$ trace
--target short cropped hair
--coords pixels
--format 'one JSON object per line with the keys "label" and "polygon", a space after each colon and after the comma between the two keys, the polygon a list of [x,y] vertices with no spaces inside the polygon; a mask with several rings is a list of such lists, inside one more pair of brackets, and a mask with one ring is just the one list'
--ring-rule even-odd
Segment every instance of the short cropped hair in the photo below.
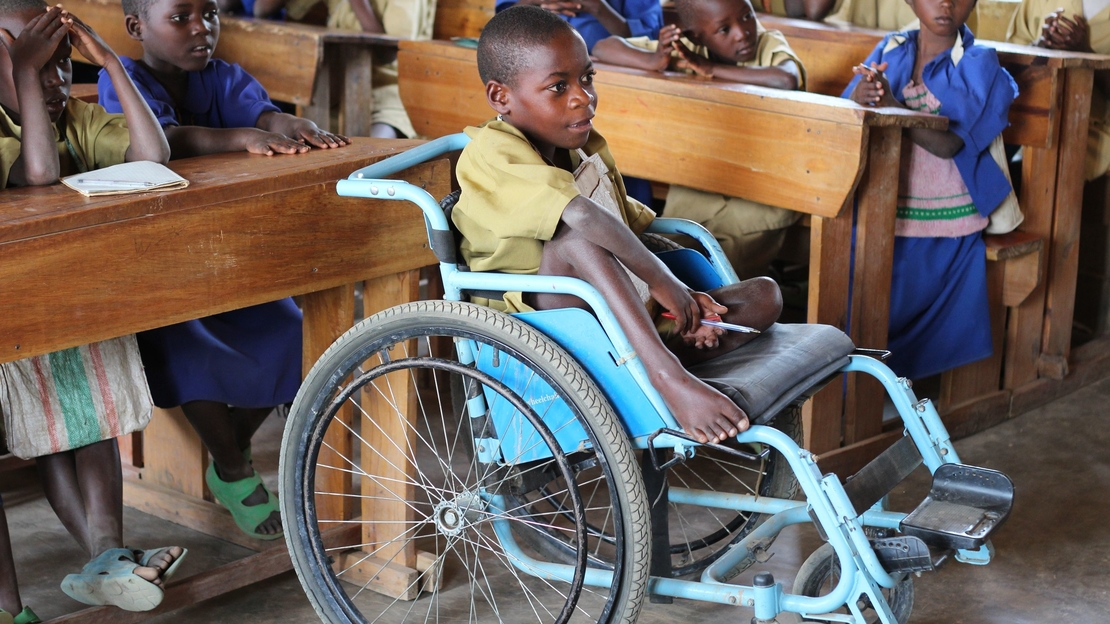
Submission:
{"label": "short cropped hair", "polygon": [[[705,0],[675,0],[675,9],[680,26],[684,29],[690,29],[698,20],[700,14],[699,8],[704,4]],[[745,0],[733,0],[737,2],[741,3]]]}
{"label": "short cropped hair", "polygon": [[154,0],[122,0],[122,7],[124,15],[134,15],[146,19],[148,15],[149,8],[153,4]]}
{"label": "short cropped hair", "polygon": [[557,15],[535,6],[516,5],[495,15],[487,24],[481,34],[477,50],[478,71],[484,84],[492,80],[513,86],[517,75],[525,66],[528,51],[548,43],[562,32],[576,32],[569,23]]}
{"label": "short cropped hair", "polygon": [[0,0],[0,17],[11,15],[15,13],[31,10],[40,10],[45,11],[49,5],[43,0]]}

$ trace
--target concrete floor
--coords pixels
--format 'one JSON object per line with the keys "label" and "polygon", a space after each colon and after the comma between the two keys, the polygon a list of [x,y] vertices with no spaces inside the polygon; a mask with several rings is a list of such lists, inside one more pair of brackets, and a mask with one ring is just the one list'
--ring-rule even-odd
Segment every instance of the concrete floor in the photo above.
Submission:
{"label": "concrete floor", "polygon": [[[1007,472],[1018,488],[1014,514],[995,537],[996,559],[984,569],[955,563],[915,580],[916,602],[910,621],[916,624],[1082,624],[1110,622],[1110,495],[1110,431],[1105,420],[1110,402],[1109,379],[956,444],[963,461]],[[46,619],[80,608],[57,589],[62,576],[81,567],[84,557],[51,512],[31,473],[5,476],[0,483],[6,503],[25,602]],[[314,622],[315,616],[294,575],[290,573],[219,598],[150,620],[159,624],[187,622]],[[191,551],[179,574],[187,576],[243,556],[249,551],[131,510],[125,510],[128,543],[143,546],[183,544]],[[671,605],[646,605],[642,622],[749,622],[749,610],[681,601]],[[784,533],[775,546],[773,559],[756,569],[772,571],[788,587],[799,564],[819,543],[811,528]],[[255,445],[256,464],[271,471],[276,467],[276,449],[281,422],[271,418]],[[905,510],[915,505],[928,487],[928,474],[917,473],[893,494],[894,506]],[[736,579],[748,583],[754,570]]]}

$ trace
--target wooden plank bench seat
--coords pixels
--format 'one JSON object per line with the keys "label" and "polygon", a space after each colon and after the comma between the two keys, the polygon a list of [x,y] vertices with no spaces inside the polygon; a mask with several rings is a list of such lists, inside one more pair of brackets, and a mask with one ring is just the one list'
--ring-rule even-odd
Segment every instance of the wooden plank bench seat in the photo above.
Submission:
{"label": "wooden plank bench seat", "polygon": [[[221,16],[221,34],[214,56],[230,63],[238,63],[266,88],[271,98],[299,106],[304,115],[324,128],[351,136],[368,136],[370,127],[371,87],[371,65],[375,54],[394,55],[399,39],[385,35],[337,30],[306,24],[230,16]],[[123,25],[124,19],[120,0],[75,0],[66,7],[92,27],[117,54],[138,59],[142,54],[141,44],[128,36]],[[331,113],[336,105],[340,109],[337,117]],[[75,49],[75,59],[83,61]]]}
{"label": "wooden plank bench seat", "polygon": [[[605,137],[623,173],[671,184],[680,184],[794,209],[812,215],[810,270],[809,320],[846,328],[849,310],[854,321],[849,331],[857,344],[880,347],[886,345],[896,182],[870,171],[897,171],[903,127],[946,128],[942,119],[909,111],[869,109],[839,98],[701,80],[676,73],[663,75],[599,64],[595,83],[600,102],[595,125]],[[403,42],[399,49],[401,97],[417,130],[431,138],[453,133],[492,118],[476,68],[475,51],[442,42]],[[844,409],[839,387],[819,395],[810,412],[810,448],[825,450],[841,446],[841,418],[868,423],[862,430],[881,430],[881,407],[869,402],[857,403],[854,379]],[[874,259],[856,263],[851,300],[847,299],[853,204],[858,206],[857,257]]]}

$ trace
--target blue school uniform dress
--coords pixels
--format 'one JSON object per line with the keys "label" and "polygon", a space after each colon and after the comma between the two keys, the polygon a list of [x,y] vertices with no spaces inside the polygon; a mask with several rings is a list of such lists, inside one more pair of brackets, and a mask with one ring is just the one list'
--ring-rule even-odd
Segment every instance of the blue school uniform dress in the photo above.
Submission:
{"label": "blue school uniform dress", "polygon": [[[626,20],[630,30],[629,38],[645,36],[657,40],[659,31],[663,23],[663,13],[659,0],[608,0],[609,5]],[[588,51],[592,51],[593,46],[599,41],[611,35],[596,17],[584,12],[574,17],[564,17],[581,35],[585,41]],[[516,0],[498,0],[494,9],[499,12],[517,4]]]}
{"label": "blue school uniform dress", "polygon": [[[246,308],[140,333],[138,340],[153,399],[158,407],[171,407],[195,400],[208,400],[246,408],[268,407],[290,402],[296,395],[301,379],[302,315],[291,299],[287,299]],[[239,66],[212,59],[204,70],[190,73],[186,99],[178,109],[164,88],[146,68],[132,59],[121,57],[122,63],[162,126],[193,125],[217,128],[254,127],[260,115],[268,111],[278,111],[261,85]],[[110,112],[123,112],[109,76],[102,69],[98,85],[100,103]]]}
{"label": "blue school uniform dress", "polygon": [[[994,49],[975,45],[972,33],[964,25],[953,48],[937,56],[923,68],[923,85],[911,82],[919,30],[892,33],[882,40],[864,63],[889,63],[885,73],[895,98],[912,108],[949,117],[949,129],[961,138],[965,146],[951,159],[940,159],[904,138],[894,252],[888,347],[893,353],[888,365],[899,375],[914,378],[925,377],[990,356],[992,349],[987,293],[985,247],[981,236],[990,215],[1012,191],[1009,181],[991,154],[991,146],[1008,124],[1008,110],[1017,93],[1017,85],[999,64]],[[857,75],[842,95],[848,98],[861,77]]]}

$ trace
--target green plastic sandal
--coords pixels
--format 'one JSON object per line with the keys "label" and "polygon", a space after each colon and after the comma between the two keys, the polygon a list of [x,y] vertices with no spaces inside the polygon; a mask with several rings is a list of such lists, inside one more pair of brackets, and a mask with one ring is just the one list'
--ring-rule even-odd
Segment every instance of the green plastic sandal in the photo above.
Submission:
{"label": "green plastic sandal", "polygon": [[41,624],[42,620],[32,611],[30,607],[25,606],[22,612],[14,617],[13,624]]}
{"label": "green plastic sandal", "polygon": [[[257,539],[268,540],[282,539],[284,535],[282,531],[272,534],[263,534],[256,532],[256,528],[274,512],[280,510],[277,498],[264,484],[256,470],[251,477],[233,482],[225,482],[217,475],[214,462],[210,462],[205,476],[207,484],[217,501],[229,510],[238,527],[246,534]],[[267,502],[258,505],[246,506],[241,502],[251,495],[261,484],[268,497]]]}

